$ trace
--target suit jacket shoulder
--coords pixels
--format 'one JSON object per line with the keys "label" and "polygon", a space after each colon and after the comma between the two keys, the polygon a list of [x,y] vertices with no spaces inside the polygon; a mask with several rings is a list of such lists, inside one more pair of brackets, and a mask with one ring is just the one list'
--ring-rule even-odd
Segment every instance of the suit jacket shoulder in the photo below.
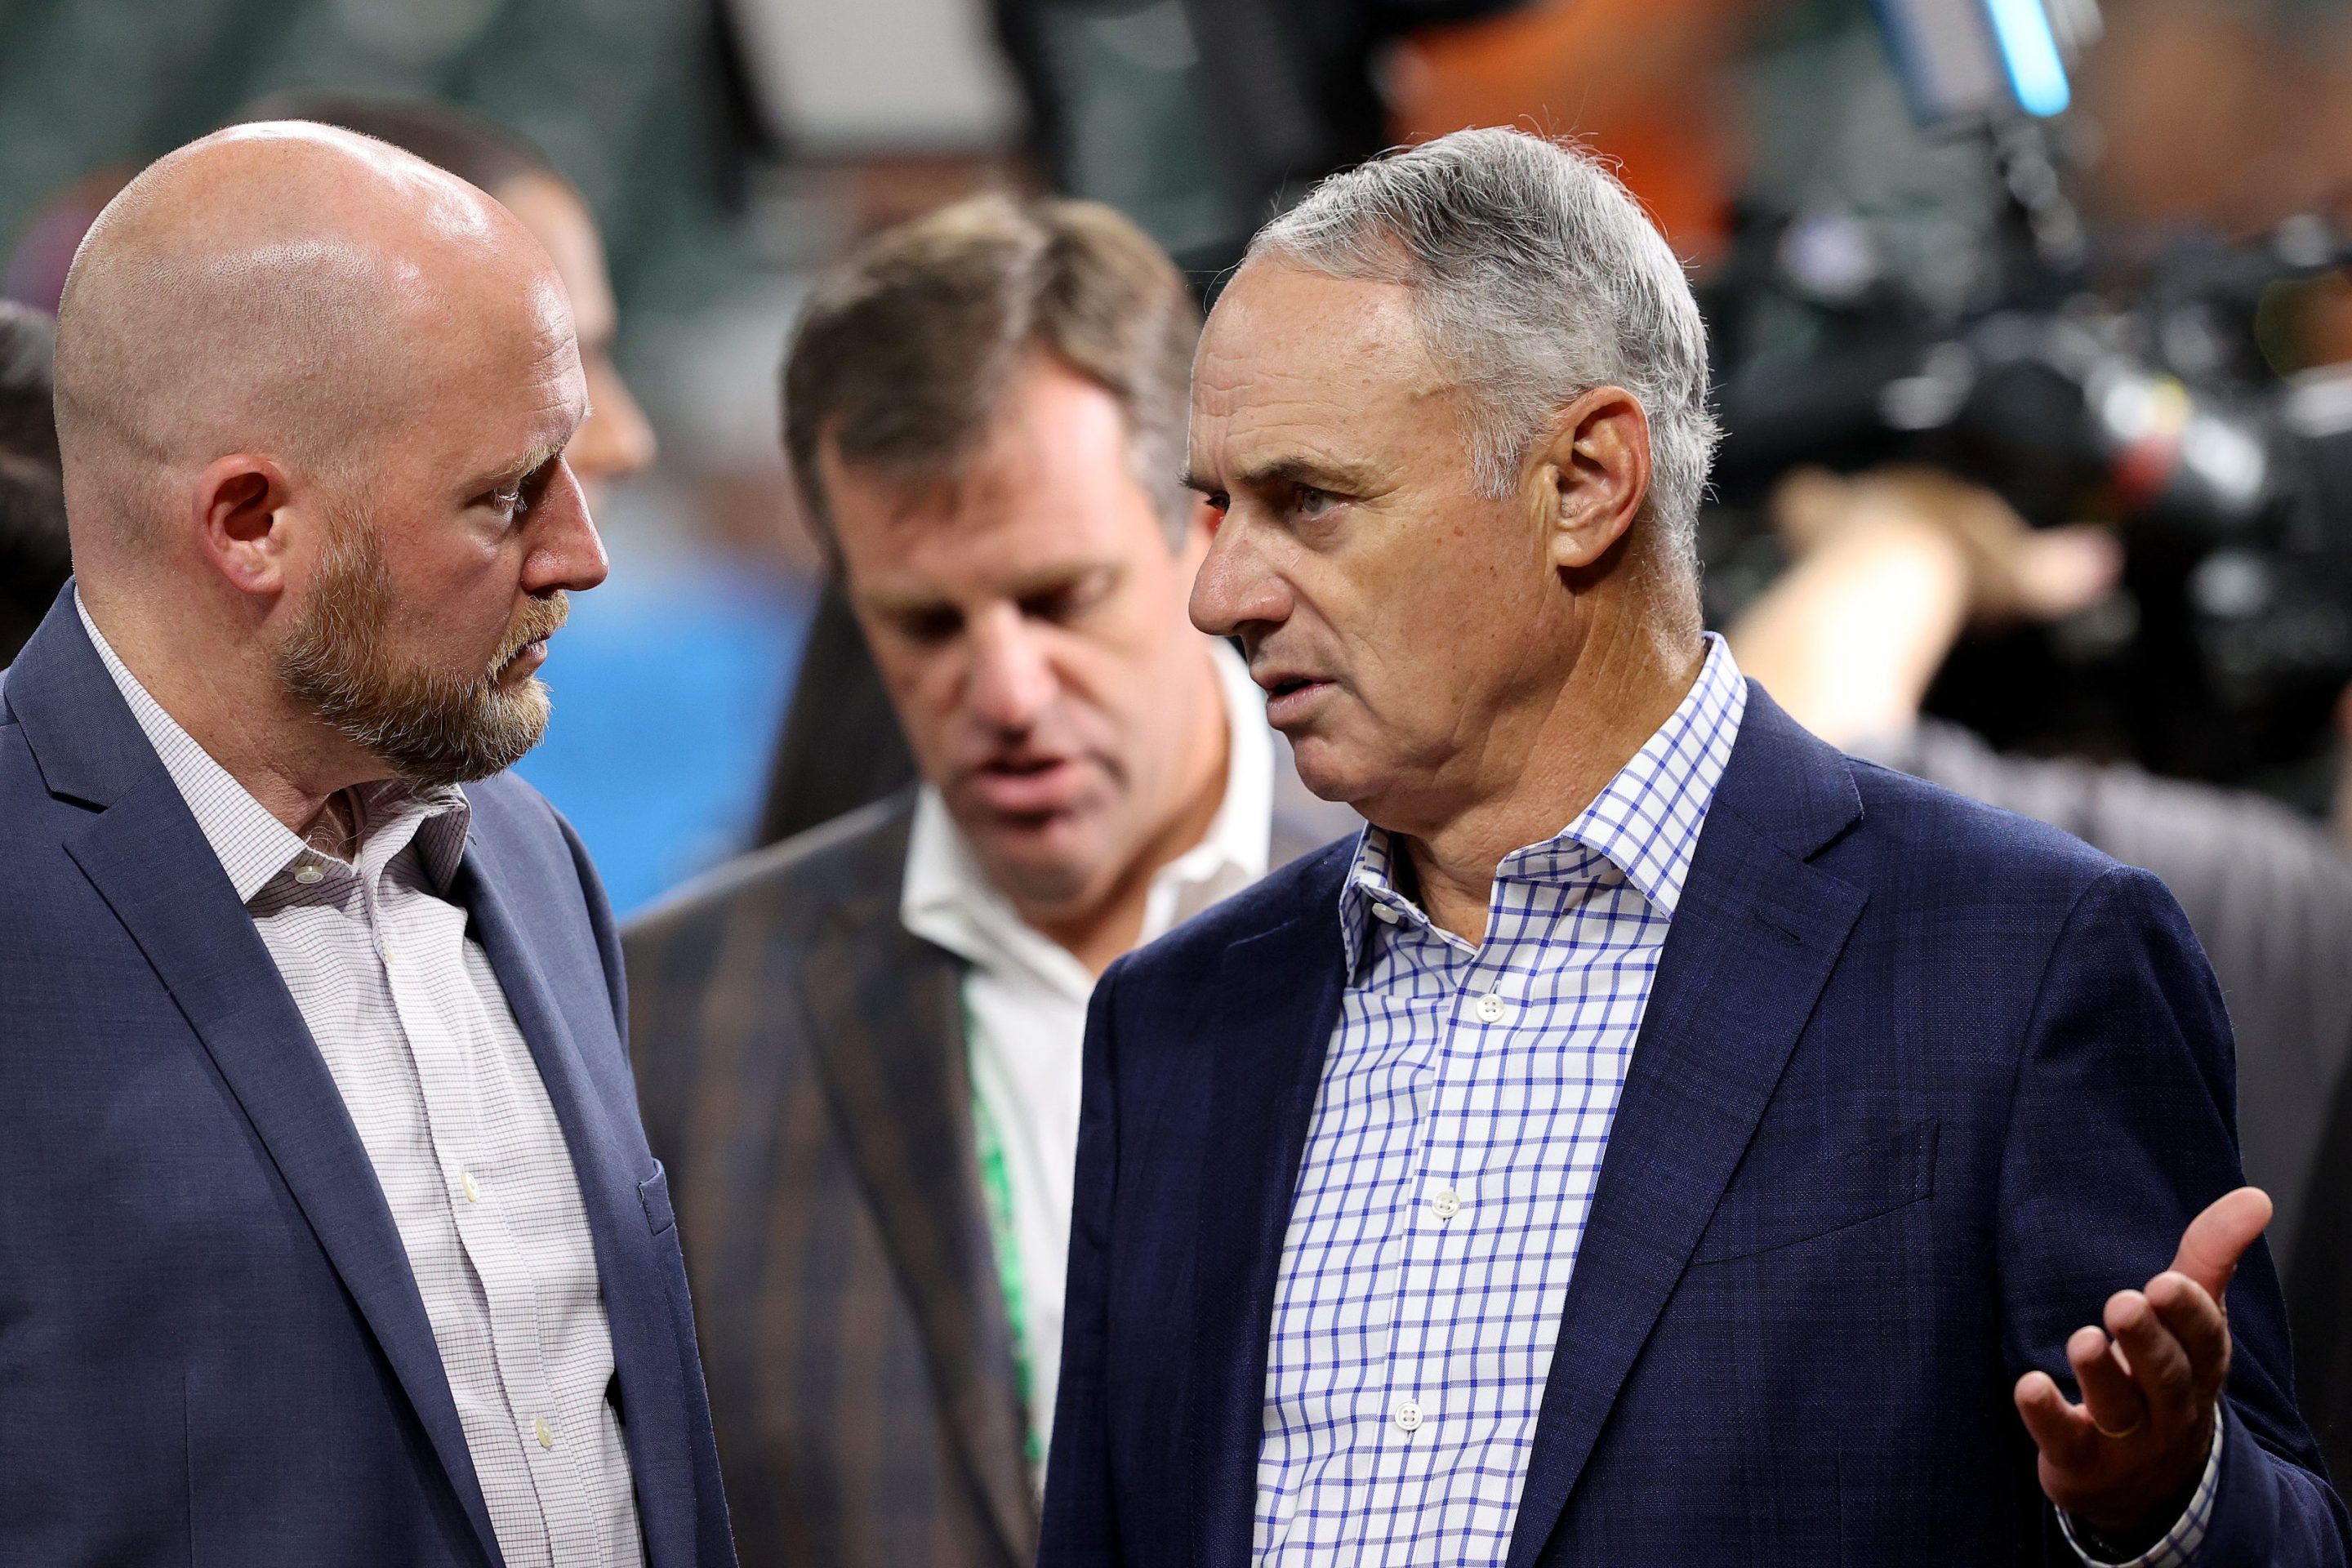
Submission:
{"label": "suit jacket shoulder", "polygon": [[915,795],[908,789],[770,846],[741,856],[691,882],[630,921],[624,940],[631,953],[666,950],[677,943],[702,940],[740,914],[754,911],[802,931],[828,907],[845,900],[864,907],[885,896],[895,910],[913,817]]}

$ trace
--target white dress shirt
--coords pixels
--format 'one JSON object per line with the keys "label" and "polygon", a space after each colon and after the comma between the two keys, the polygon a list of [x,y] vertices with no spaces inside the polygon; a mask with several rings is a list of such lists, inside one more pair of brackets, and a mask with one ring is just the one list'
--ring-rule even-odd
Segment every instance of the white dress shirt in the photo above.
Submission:
{"label": "white dress shirt", "polygon": [[[993,1126],[1009,1191],[1011,1258],[998,1260],[1021,1301],[1017,1331],[1026,1364],[1032,1462],[1041,1466],[1050,1430],[1057,1380],[1078,1126],[1083,1035],[1094,978],[1070,952],[1027,925],[985,872],[935,788],[920,792],[911,831],[901,903],[903,927],[966,961],[962,994],[975,1112]],[[1228,765],[1223,803],[1202,841],[1160,869],[1150,885],[1140,942],[1149,941],[1263,877],[1268,868],[1272,826],[1274,752],[1261,693],[1227,644],[1211,644],[1227,717]]]}
{"label": "white dress shirt", "polygon": [[599,1274],[571,1154],[532,1057],[464,910],[444,898],[465,848],[470,809],[460,789],[417,790],[391,781],[352,790],[360,848],[352,862],[318,852],[278,821],[167,714],[123,664],[83,608],[83,627],[250,914],[340,1092],[388,1205],[426,1311],[500,1551],[510,1568],[635,1568],[644,1560],[631,1475],[619,1422],[607,1396],[614,1364]]}

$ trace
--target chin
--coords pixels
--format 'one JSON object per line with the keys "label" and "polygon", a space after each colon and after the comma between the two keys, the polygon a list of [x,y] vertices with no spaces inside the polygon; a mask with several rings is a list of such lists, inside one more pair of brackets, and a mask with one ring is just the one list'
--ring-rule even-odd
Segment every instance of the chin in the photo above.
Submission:
{"label": "chin", "polygon": [[1106,827],[1100,812],[1066,810],[1040,820],[1008,819],[991,815],[959,824],[991,878],[1017,901],[1026,904],[1056,904],[1076,898],[1100,878],[1101,865],[1108,854]]}
{"label": "chin", "polygon": [[1327,802],[1352,804],[1379,790],[1387,780],[1374,777],[1360,759],[1328,740],[1311,734],[1292,738],[1293,757],[1298,778],[1310,793]]}

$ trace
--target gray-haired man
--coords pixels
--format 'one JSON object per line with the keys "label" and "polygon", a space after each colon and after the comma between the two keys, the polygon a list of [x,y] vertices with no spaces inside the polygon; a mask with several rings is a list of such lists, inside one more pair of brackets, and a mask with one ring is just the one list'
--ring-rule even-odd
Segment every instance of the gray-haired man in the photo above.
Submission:
{"label": "gray-haired man", "polygon": [[1222,520],[1192,598],[1195,625],[1240,638],[1310,788],[1359,808],[1371,832],[1301,861],[1108,972],[1090,1011],[1062,1382],[1041,1560],[1045,1568],[1904,1563],[2342,1563],[2347,1525],[2291,1400],[2278,1286],[2257,1239],[2270,1205],[2241,1184],[2231,1128],[2229,1027],[2200,952],[2161,885],[2057,833],[1844,758],[1792,724],[1700,628],[1691,531],[1711,446],[1703,332],[1679,265],[1625,192],[1591,159],[1529,136],[1464,132],[1330,180],[1259,236],[1205,330],[1193,377],[1192,477]]}

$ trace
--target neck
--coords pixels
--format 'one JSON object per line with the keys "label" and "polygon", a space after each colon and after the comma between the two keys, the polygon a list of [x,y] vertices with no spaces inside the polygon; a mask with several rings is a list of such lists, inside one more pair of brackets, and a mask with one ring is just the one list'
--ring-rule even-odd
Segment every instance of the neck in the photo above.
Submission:
{"label": "neck", "polygon": [[1527,739],[1483,763],[1484,778],[1465,805],[1422,829],[1396,834],[1427,915],[1441,928],[1475,943],[1483,940],[1495,873],[1503,857],[1553,837],[1582,812],[1672,714],[1695,683],[1705,658],[1705,645],[1695,631],[1666,631],[1637,616],[1599,619],[1565,676],[1522,730]]}
{"label": "neck", "polygon": [[328,812],[331,801],[352,785],[389,775],[383,765],[292,707],[279,689],[267,655],[253,637],[220,648],[188,647],[154,606],[124,603],[120,596],[83,589],[83,602],[111,649],[157,704],[273,816],[306,840],[322,833],[333,845],[348,837],[348,825]]}
{"label": "neck", "polygon": [[1153,879],[1165,867],[1203,841],[1223,804],[1229,767],[1230,728],[1217,673],[1207,644],[1203,644],[1194,714],[1181,757],[1184,763],[1158,826],[1108,888],[1079,908],[1021,909],[1024,921],[1076,956],[1096,977],[1140,942]]}

